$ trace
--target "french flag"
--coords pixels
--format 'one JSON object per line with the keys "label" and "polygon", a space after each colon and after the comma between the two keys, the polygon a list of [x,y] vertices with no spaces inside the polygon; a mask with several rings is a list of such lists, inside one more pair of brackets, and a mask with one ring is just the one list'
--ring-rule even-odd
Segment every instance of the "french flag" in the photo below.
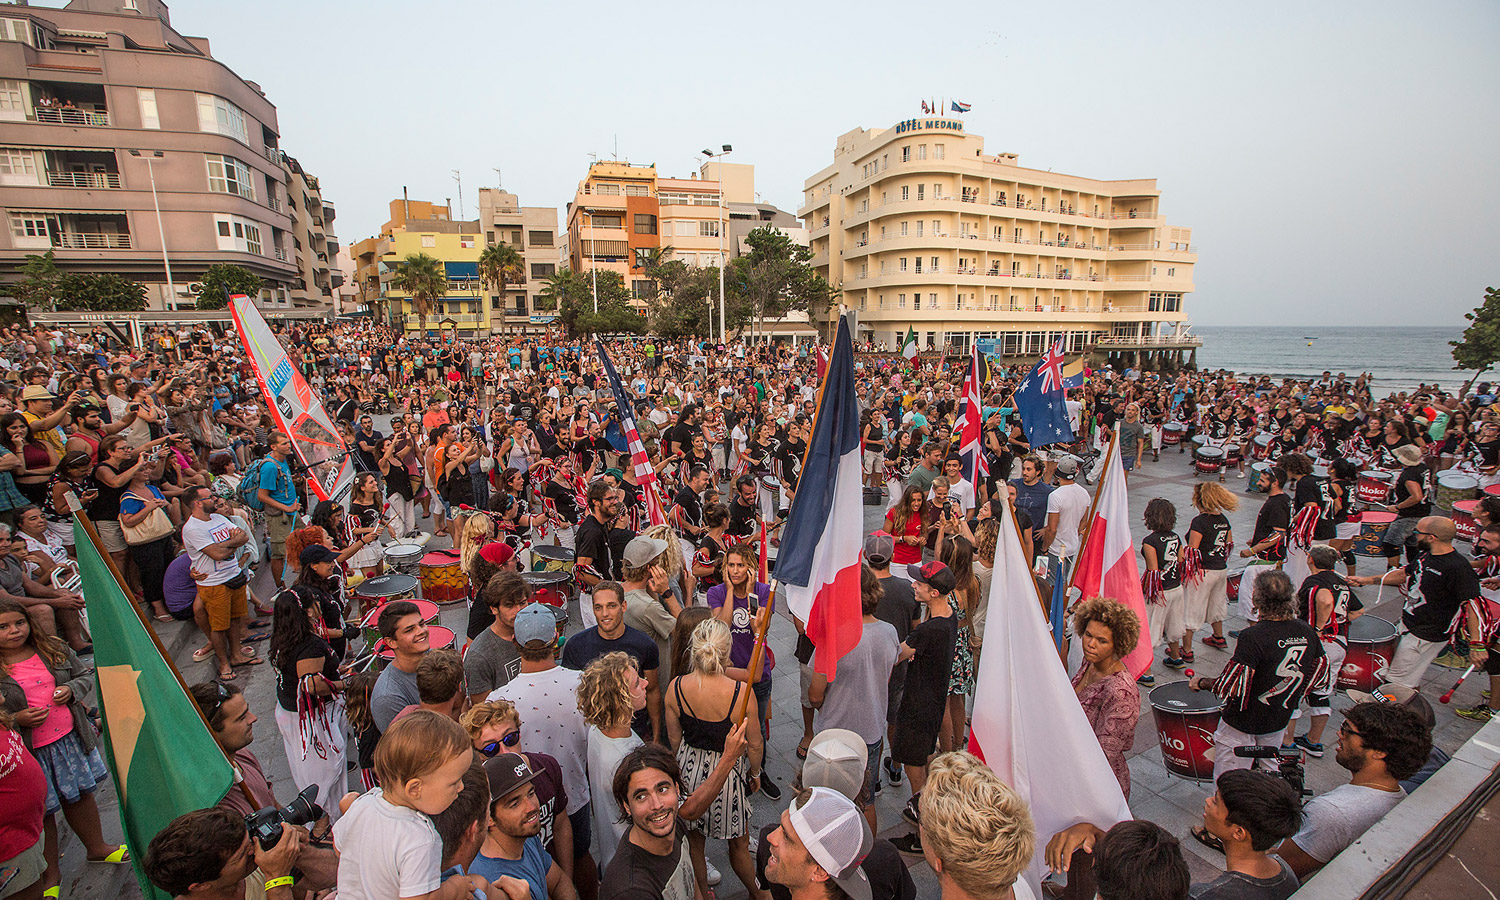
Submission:
{"label": "french flag", "polygon": [[1123,661],[1133,677],[1138,677],[1150,668],[1153,658],[1153,649],[1147,633],[1147,614],[1131,535],[1126,482],[1116,435],[1109,449],[1104,473],[1095,501],[1095,511],[1074,571],[1072,585],[1082,591],[1082,599],[1104,596],[1116,599],[1136,613],[1140,622],[1142,638]]}
{"label": "french flag", "polygon": [[833,681],[839,659],[859,643],[862,633],[860,574],[863,533],[859,417],[854,384],[853,348],[847,320],[842,316],[820,392],[816,417],[796,495],[788,516],[775,571],[778,580],[785,588],[789,609],[806,624],[806,633],[816,647],[815,668]]}

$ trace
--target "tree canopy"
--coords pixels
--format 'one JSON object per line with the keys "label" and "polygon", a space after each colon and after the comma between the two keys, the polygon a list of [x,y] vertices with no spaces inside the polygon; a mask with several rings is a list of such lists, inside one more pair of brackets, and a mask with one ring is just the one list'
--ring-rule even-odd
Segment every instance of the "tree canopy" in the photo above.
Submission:
{"label": "tree canopy", "polygon": [[571,336],[597,334],[644,333],[648,321],[630,304],[631,296],[621,275],[614,271],[597,270],[598,312],[594,312],[594,273],[562,271],[549,278],[546,286],[538,297],[538,309],[557,310],[558,317]]}
{"label": "tree canopy", "polygon": [[54,251],[49,249],[45,254],[39,255],[32,254],[26,256],[26,260],[18,269],[23,277],[21,281],[11,286],[11,294],[29,307],[38,308],[50,308],[57,296],[60,271],[56,265]]}
{"label": "tree canopy", "polygon": [[419,319],[419,326],[422,332],[426,333],[426,324],[432,300],[443,296],[447,289],[447,276],[443,263],[430,255],[418,253],[409,255],[397,264],[393,285],[409,295]]}
{"label": "tree canopy", "polygon": [[145,310],[147,290],[143,285],[117,274],[64,273],[58,277],[56,309],[60,311],[82,311],[121,312]]}
{"label": "tree canopy", "polygon": [[1474,370],[1475,374],[1464,387],[1462,394],[1482,375],[1500,363],[1500,288],[1486,287],[1483,303],[1464,316],[1471,324],[1466,327],[1461,340],[1450,342],[1456,369]]}
{"label": "tree canopy", "polygon": [[258,296],[263,286],[263,280],[246,267],[221,263],[209,266],[200,279],[202,288],[195,306],[200,310],[215,310],[225,308],[228,304],[228,296],[243,295],[253,298]]}

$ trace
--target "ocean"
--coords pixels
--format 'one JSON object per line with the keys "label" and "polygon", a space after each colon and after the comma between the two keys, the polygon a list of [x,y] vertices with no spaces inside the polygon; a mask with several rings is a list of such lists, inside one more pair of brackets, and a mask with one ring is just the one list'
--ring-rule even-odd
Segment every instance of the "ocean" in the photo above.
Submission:
{"label": "ocean", "polygon": [[1325,370],[1354,376],[1364,371],[1374,374],[1372,392],[1378,400],[1395,391],[1409,391],[1419,383],[1438,384],[1444,389],[1457,391],[1473,373],[1454,369],[1449,341],[1462,338],[1462,327],[1328,327],[1208,326],[1194,325],[1191,332],[1204,340],[1196,359],[1201,370],[1228,369],[1241,374],[1269,375],[1274,378],[1316,378]]}

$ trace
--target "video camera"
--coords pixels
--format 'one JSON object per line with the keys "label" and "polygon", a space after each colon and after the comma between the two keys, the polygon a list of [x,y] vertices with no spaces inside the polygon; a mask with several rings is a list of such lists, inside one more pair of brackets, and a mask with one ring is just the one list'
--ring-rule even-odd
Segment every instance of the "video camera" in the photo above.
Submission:
{"label": "video camera", "polygon": [[1311,796],[1312,792],[1305,789],[1305,769],[1302,763],[1303,758],[1301,749],[1283,749],[1278,747],[1260,746],[1241,746],[1234,749],[1235,755],[1242,758],[1263,759],[1275,759],[1277,764],[1277,775],[1284,780],[1301,796]]}
{"label": "video camera", "polygon": [[307,826],[324,817],[325,812],[315,801],[318,791],[318,785],[312,785],[305,789],[285,806],[279,809],[272,807],[263,808],[245,817],[245,823],[251,837],[258,840],[262,849],[269,851],[280,841],[282,834],[282,823],[298,826]]}

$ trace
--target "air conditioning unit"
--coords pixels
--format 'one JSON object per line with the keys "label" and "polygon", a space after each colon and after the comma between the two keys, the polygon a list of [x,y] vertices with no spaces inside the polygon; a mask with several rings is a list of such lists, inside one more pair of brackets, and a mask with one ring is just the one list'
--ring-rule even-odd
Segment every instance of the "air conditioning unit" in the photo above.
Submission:
{"label": "air conditioning unit", "polygon": [[187,292],[192,295],[196,296],[201,294],[204,286],[198,282],[188,283]]}

